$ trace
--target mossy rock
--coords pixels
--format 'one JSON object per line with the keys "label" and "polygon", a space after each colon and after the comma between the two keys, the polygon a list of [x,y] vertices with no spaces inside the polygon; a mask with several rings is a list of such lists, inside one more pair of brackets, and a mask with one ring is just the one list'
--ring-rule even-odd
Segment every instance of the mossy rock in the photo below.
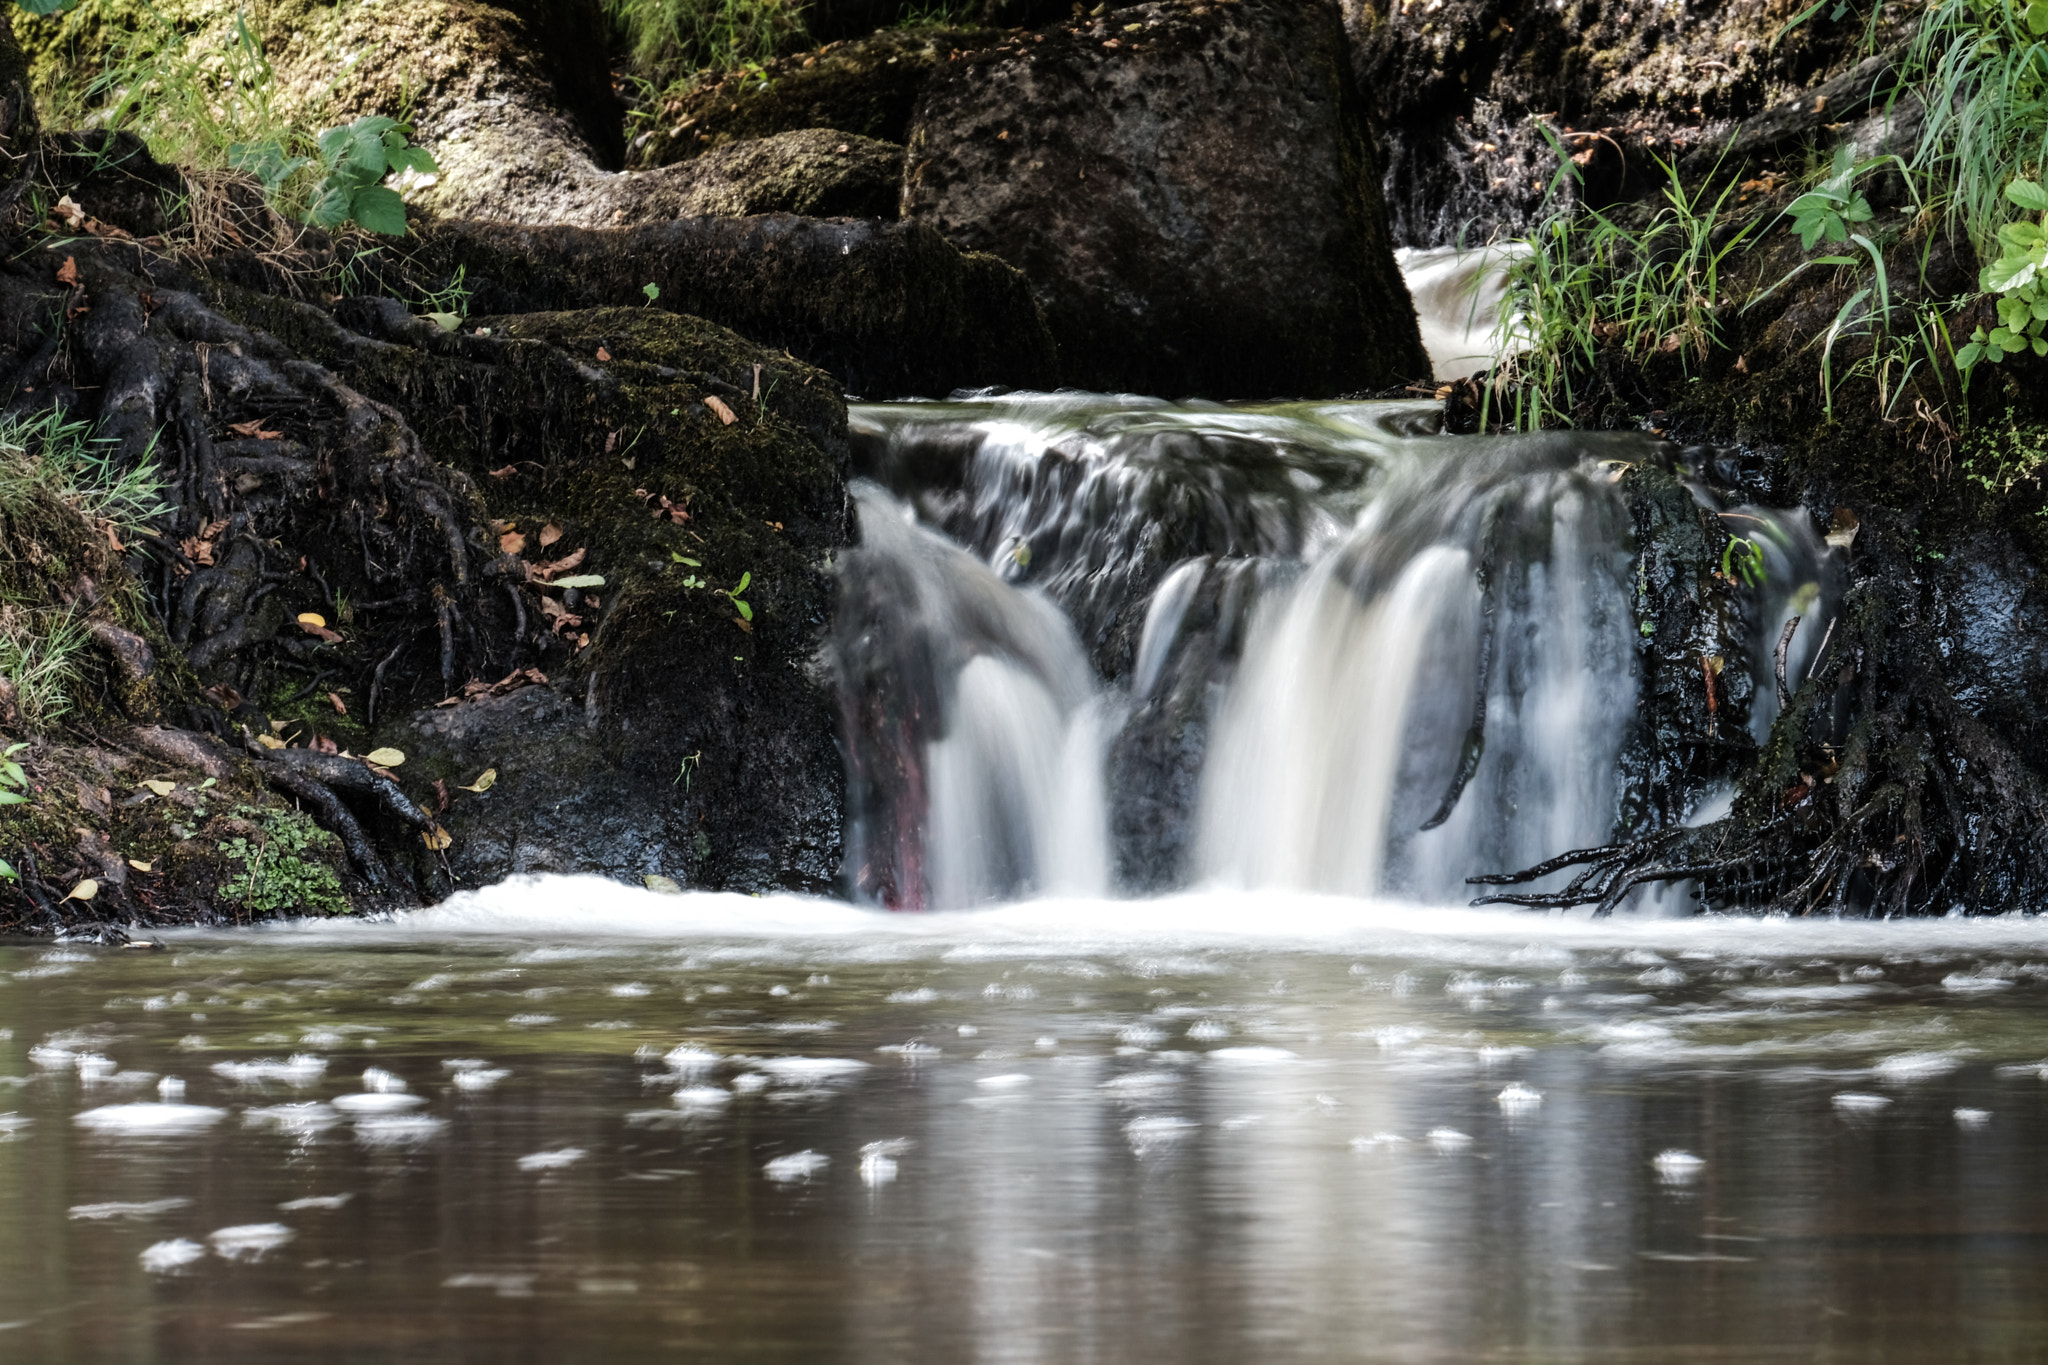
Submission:
{"label": "mossy rock", "polygon": [[981,50],[1012,36],[1003,30],[938,26],[885,31],[777,60],[760,73],[738,72],[664,102],[657,127],[634,143],[632,165],[657,167],[694,157],[728,144],[808,128],[825,127],[889,143],[905,143],[917,98],[930,73],[960,53]]}

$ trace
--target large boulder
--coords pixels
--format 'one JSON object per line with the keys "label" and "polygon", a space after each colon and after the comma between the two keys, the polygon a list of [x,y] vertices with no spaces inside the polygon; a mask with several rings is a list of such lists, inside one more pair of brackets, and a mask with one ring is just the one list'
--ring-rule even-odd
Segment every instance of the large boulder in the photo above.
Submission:
{"label": "large boulder", "polygon": [[1062,381],[1087,388],[1226,398],[1335,394],[1387,386],[1429,374],[1412,306],[1392,258],[1375,155],[1336,4],[1278,0],[1162,0],[1041,32],[939,66],[925,85],[911,133],[904,194],[905,215],[1016,265],[1031,281],[1061,350]]}
{"label": "large boulder", "polygon": [[928,226],[870,220],[820,220],[777,214],[737,219],[703,217],[608,231],[459,221],[433,225],[405,256],[365,260],[358,267],[365,281],[392,297],[421,298],[456,287],[466,292],[468,311],[506,314],[647,303],[646,286],[655,286],[657,307],[703,317],[835,373],[844,390],[875,398],[945,395],[958,387],[1049,387],[1055,380],[1052,340],[1025,281],[1015,270],[987,254],[961,252]]}

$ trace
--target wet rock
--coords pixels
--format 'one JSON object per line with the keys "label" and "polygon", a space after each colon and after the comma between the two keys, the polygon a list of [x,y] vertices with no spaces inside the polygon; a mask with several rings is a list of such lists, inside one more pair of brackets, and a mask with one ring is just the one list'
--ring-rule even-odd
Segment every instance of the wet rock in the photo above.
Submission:
{"label": "wet rock", "polygon": [[741,217],[769,213],[790,213],[813,217],[895,218],[904,153],[902,146],[825,128],[808,128],[725,145],[681,165],[665,175],[637,177],[632,183],[632,203],[619,206],[627,221],[642,222],[697,216]]}
{"label": "wet rock", "polygon": [[1411,304],[1396,272],[1377,192],[1378,168],[1334,5],[1252,0],[1232,5],[1160,3],[1119,10],[947,63],[934,72],[918,103],[905,179],[904,212],[970,249],[992,252],[1029,277],[1061,349],[1062,381],[1079,387],[1219,398],[1318,395],[1385,386],[1428,373]]}
{"label": "wet rock", "polygon": [[443,287],[462,269],[472,314],[529,312],[646,303],[644,287],[657,285],[660,308],[705,318],[834,373],[843,389],[875,398],[944,395],[959,387],[1050,387],[1055,381],[1053,344],[1022,276],[994,257],[959,250],[926,225],[763,216],[740,219],[699,218],[611,231],[457,222],[432,228],[407,260],[368,263],[379,290],[405,298]]}

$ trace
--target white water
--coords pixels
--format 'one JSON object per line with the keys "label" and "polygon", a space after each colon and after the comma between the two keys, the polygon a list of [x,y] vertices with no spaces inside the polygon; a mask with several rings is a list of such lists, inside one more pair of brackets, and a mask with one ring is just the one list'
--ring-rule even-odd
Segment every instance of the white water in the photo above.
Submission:
{"label": "white water", "polygon": [[1526,254],[1527,248],[1519,242],[1475,249],[1450,247],[1397,249],[1396,258],[1416,307],[1423,343],[1438,381],[1462,379],[1490,367],[1501,348],[1501,305],[1506,293],[1504,269],[1511,261]]}

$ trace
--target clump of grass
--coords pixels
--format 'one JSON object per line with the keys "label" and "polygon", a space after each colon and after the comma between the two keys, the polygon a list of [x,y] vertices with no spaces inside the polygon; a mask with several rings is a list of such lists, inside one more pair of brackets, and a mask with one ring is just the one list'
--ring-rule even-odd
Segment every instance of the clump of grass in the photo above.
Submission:
{"label": "clump of grass", "polygon": [[805,42],[804,0],[603,0],[606,16],[637,73],[658,86],[681,81],[698,72],[726,72],[758,67]]}
{"label": "clump of grass", "polygon": [[19,722],[29,733],[43,730],[71,711],[90,630],[77,607],[54,600],[54,589],[78,572],[89,555],[105,556],[113,539],[132,536],[165,511],[161,474],[150,459],[126,468],[116,461],[114,443],[93,438],[90,426],[49,410],[24,416],[0,417],[0,676],[6,679]]}
{"label": "clump of grass", "polygon": [[1987,259],[1998,255],[1997,234],[2010,215],[2003,193],[2010,180],[2048,170],[2048,6],[2037,0],[1935,0],[1917,27],[1903,64],[1901,91],[1917,93],[1925,105],[1925,122],[1911,164],[1940,193],[1935,198],[1952,231],[1962,234]]}
{"label": "clump of grass", "polygon": [[1710,198],[1709,189],[1687,190],[1674,166],[1665,162],[1667,181],[1661,201],[1640,228],[1626,226],[1616,218],[1589,208],[1555,214],[1529,238],[1530,251],[1510,264],[1500,310],[1501,351],[1482,399],[1482,421],[1491,420],[1496,401],[1504,406],[1499,416],[1522,431],[1569,424],[1600,349],[1610,347],[1641,363],[1659,355],[1674,355],[1688,369],[1705,359],[1720,337],[1716,314],[1723,302],[1721,266],[1753,230],[1754,223],[1723,233],[1732,183]]}

